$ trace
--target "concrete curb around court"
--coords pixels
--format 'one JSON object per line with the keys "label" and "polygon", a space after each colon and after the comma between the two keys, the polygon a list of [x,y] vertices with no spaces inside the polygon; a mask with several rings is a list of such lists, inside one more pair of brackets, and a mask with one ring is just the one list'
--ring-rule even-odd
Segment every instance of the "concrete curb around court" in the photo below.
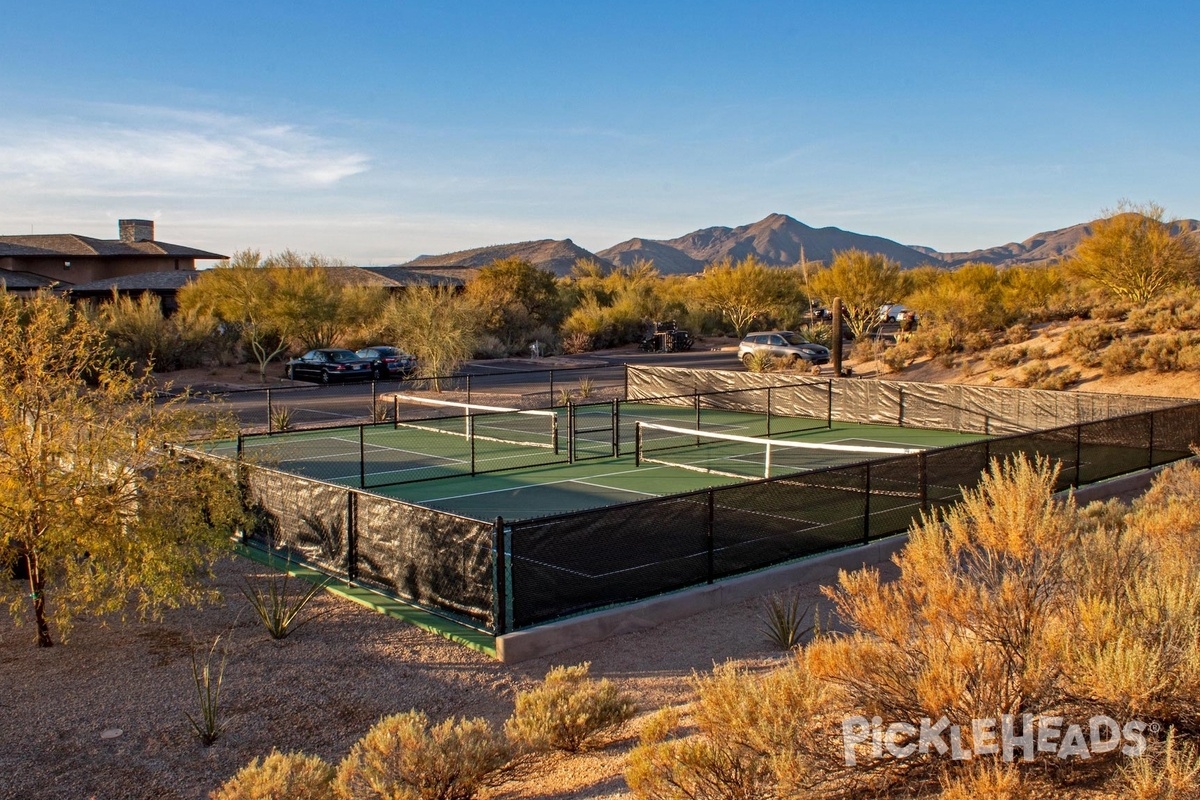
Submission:
{"label": "concrete curb around court", "polygon": [[[496,656],[503,662],[514,663],[553,654],[573,647],[598,641],[614,636],[641,631],[768,593],[806,584],[833,582],[840,570],[850,571],[886,562],[907,543],[908,533],[901,533],[868,544],[846,548],[702,586],[696,587],[499,636],[495,641]],[[1074,495],[1079,504],[1112,498],[1128,499],[1145,491],[1155,476],[1170,464],[1112,479],[1075,490]],[[1069,492],[1058,495],[1065,498]]]}

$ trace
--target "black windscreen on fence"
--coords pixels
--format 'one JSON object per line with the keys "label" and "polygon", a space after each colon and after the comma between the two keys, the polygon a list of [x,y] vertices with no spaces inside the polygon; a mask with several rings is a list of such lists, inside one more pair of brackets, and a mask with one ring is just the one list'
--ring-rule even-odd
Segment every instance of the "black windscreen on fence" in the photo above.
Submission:
{"label": "black windscreen on fence", "polygon": [[[1059,466],[1058,489],[1083,485],[1187,458],[1200,438],[1200,404],[1150,398],[1123,398],[973,387],[934,387],[896,382],[807,380],[745,373],[713,375],[660,369],[631,371],[629,397],[604,398],[621,383],[613,371],[550,376],[534,394],[559,394],[567,406],[539,414],[464,417],[379,422],[295,434],[243,437],[245,486],[258,521],[247,542],[483,629],[501,633],[693,586],[903,532],[923,513],[946,508],[978,484],[991,462],[1018,454],[1048,458]],[[848,420],[985,432],[991,437],[966,444],[761,479],[585,511],[493,525],[362,491],[364,487],[577,459],[610,457],[639,421],[759,438]],[[352,404],[360,399],[355,390],[337,396]]]}

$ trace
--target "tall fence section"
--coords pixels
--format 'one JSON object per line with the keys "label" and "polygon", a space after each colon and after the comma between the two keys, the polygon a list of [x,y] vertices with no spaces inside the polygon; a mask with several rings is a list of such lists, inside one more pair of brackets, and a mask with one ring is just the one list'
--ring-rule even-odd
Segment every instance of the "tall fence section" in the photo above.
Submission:
{"label": "tall fence section", "polygon": [[370,586],[465,624],[499,635],[588,611],[703,584],[826,551],[864,543],[906,530],[921,513],[950,505],[978,483],[991,460],[1018,453],[1051,458],[1060,465],[1059,490],[1186,459],[1200,436],[1200,403],[1158,398],[849,379],[822,380],[738,372],[629,367],[607,385],[622,397],[571,406],[567,436],[571,458],[602,458],[630,452],[638,410],[659,405],[692,408],[700,421],[706,409],[722,408],[763,414],[764,436],[845,421],[972,432],[983,437],[970,443],[577,512],[515,521],[471,519],[309,477],[246,464],[245,483],[261,521],[246,542],[301,560],[337,578]]}

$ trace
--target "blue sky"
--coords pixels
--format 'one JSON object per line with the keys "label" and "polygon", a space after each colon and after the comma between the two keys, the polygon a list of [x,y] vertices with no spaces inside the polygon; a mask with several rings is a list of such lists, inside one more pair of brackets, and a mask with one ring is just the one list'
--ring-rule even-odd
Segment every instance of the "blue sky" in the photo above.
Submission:
{"label": "blue sky", "polygon": [[160,239],[229,253],[242,248],[310,250],[361,264],[388,264],[429,253],[535,238],[567,238],[594,251],[632,237],[671,238],[701,227],[751,223],[772,212],[948,251],[988,247],[1090,219],[1123,199],[1159,202],[1174,216],[1198,217],[1199,56],[1194,21],[1176,5],[1092,3],[748,2],[222,2],[2,2],[6,46],[0,49],[0,234],[71,232],[112,238],[118,217],[154,217]]}

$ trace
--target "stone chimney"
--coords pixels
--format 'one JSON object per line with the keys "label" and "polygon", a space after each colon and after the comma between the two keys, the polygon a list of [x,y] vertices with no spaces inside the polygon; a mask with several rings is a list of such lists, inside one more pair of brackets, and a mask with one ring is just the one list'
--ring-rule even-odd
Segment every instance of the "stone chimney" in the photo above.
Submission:
{"label": "stone chimney", "polygon": [[154,224],[153,220],[129,219],[121,219],[119,223],[120,240],[127,243],[133,243],[141,241],[154,241]]}

